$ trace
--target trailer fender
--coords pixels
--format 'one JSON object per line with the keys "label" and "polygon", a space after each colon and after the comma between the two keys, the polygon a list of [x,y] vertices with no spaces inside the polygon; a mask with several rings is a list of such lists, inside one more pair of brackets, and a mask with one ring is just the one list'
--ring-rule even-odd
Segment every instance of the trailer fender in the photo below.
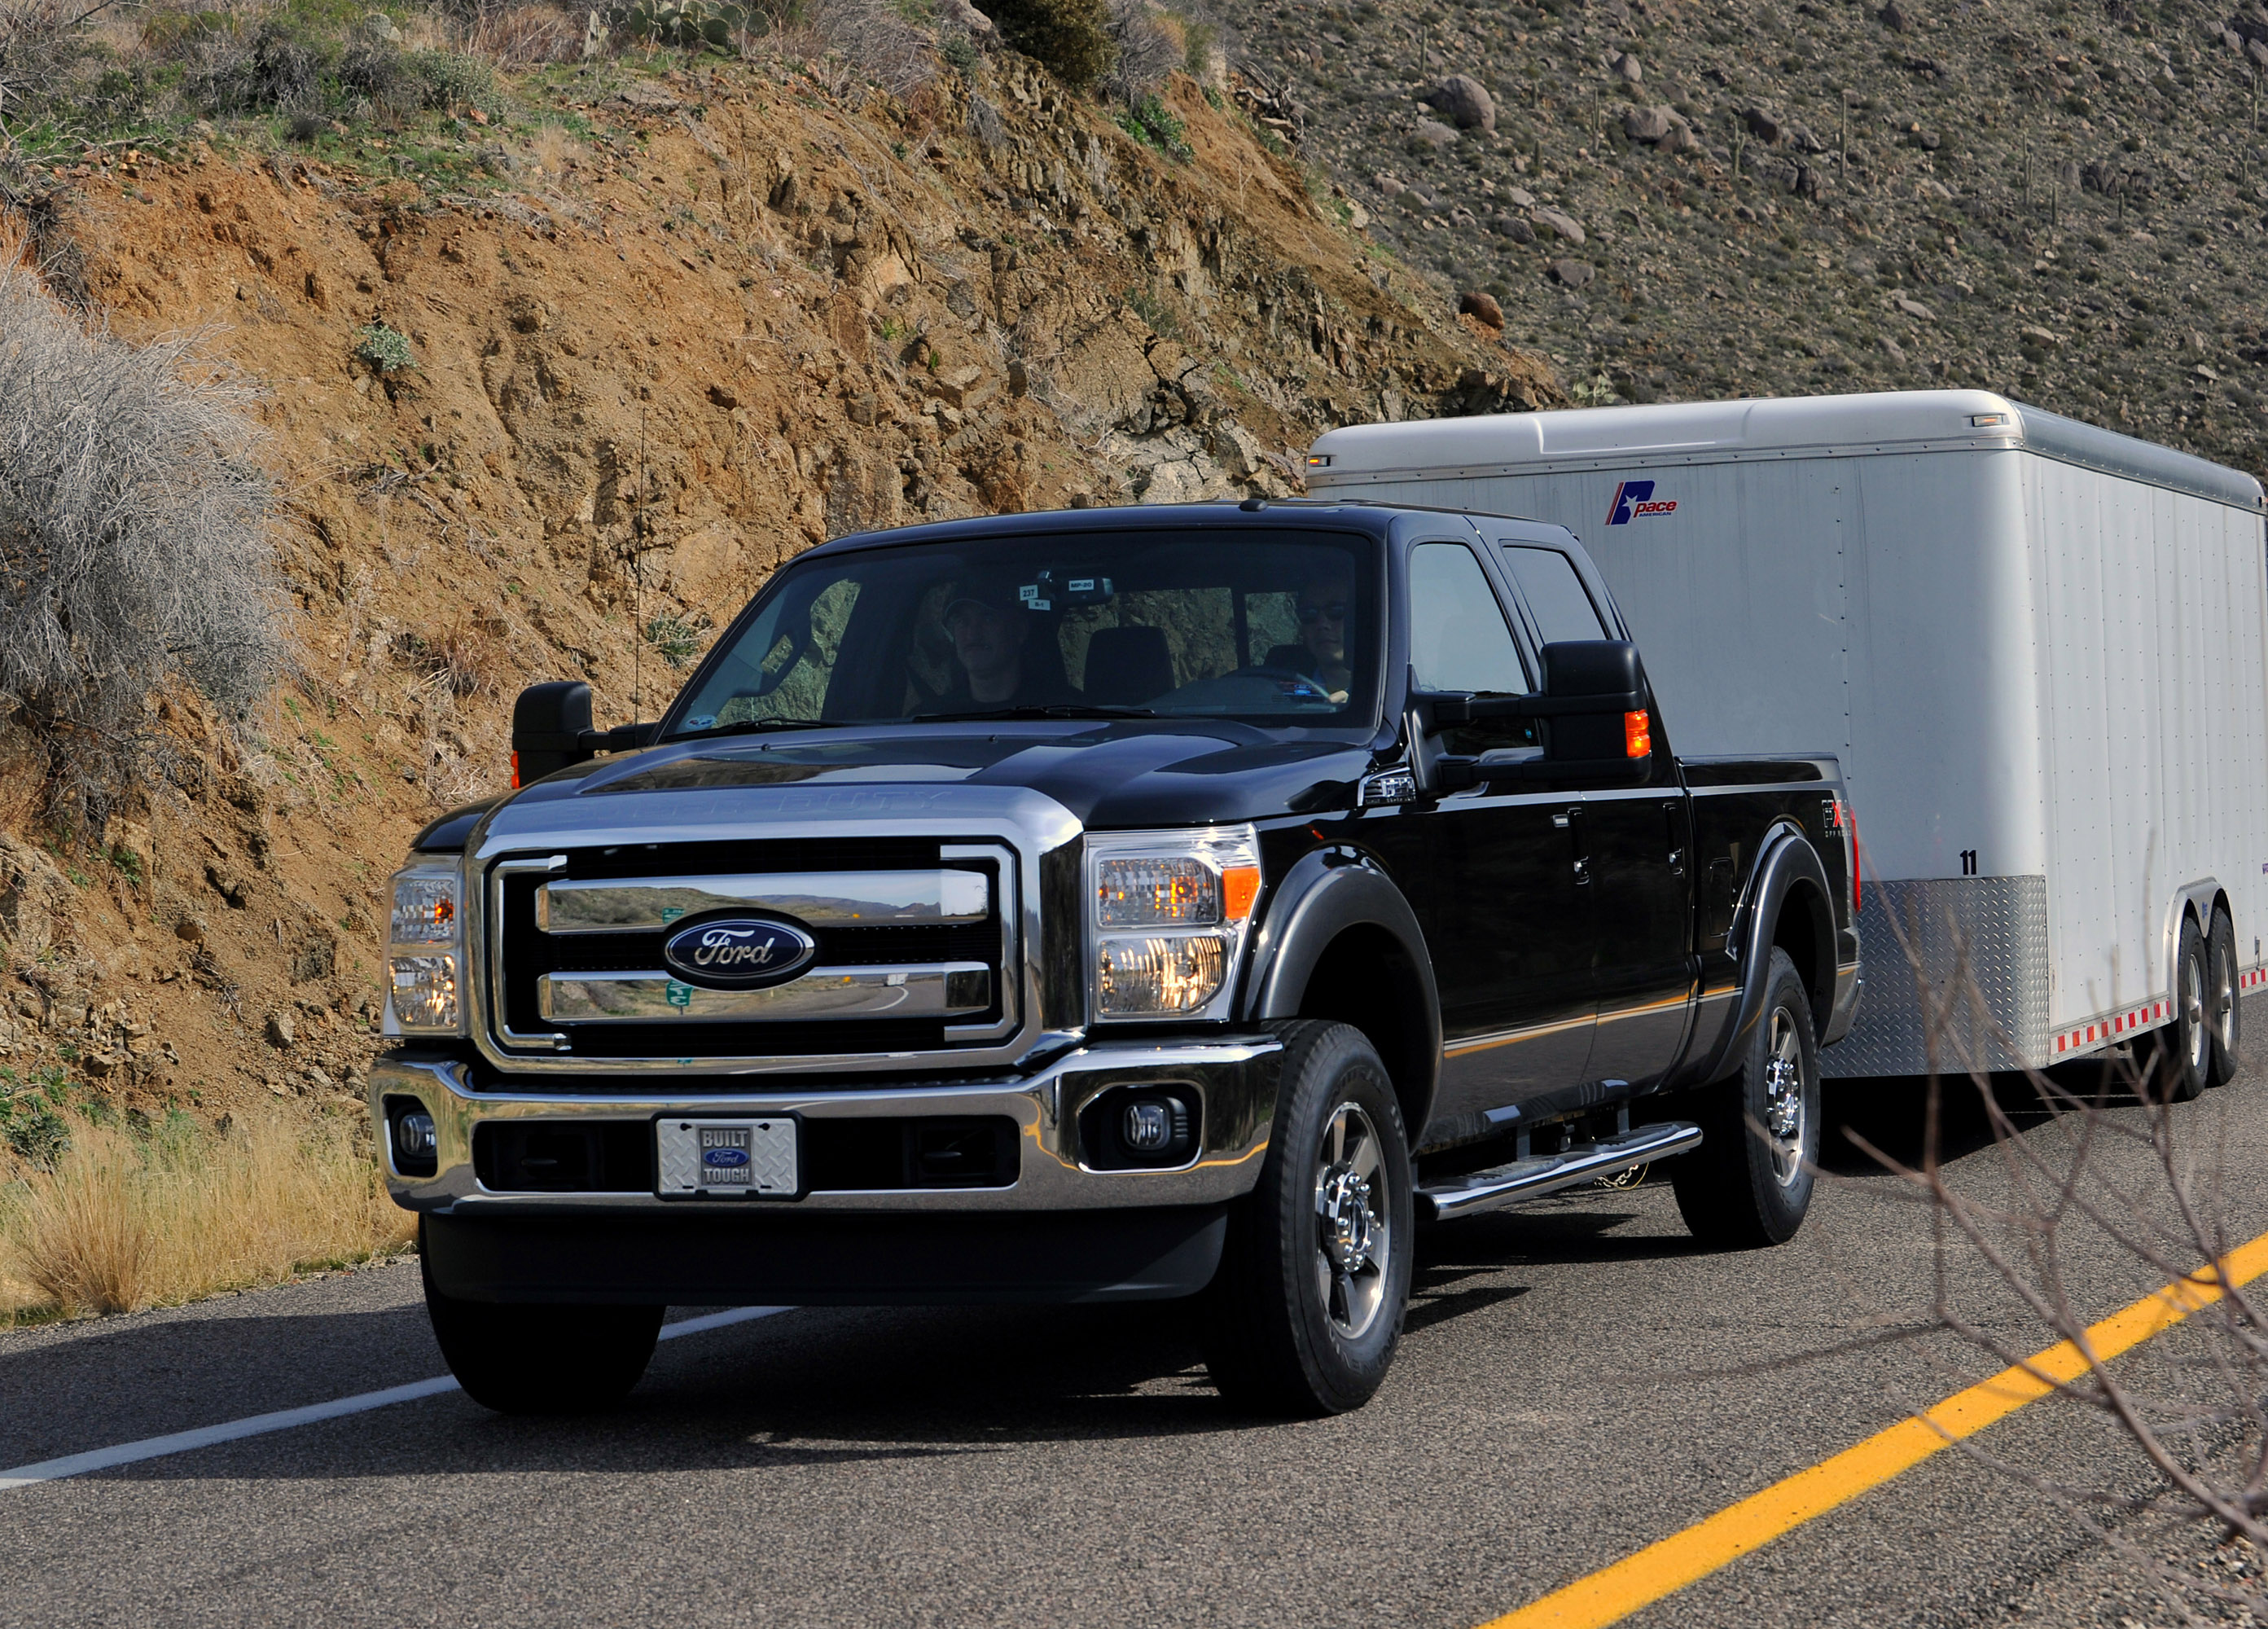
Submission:
{"label": "trailer fender", "polygon": [[1363,935],[1367,987],[1375,996],[1370,1014],[1336,1011],[1327,1015],[1355,1023],[1368,1034],[1391,1073],[1412,1146],[1420,1137],[1438,1086],[1442,1040],[1437,984],[1422,932],[1406,897],[1380,867],[1359,851],[1336,847],[1312,851],[1297,861],[1271,891],[1254,944],[1241,1015],[1248,1022],[1299,1018],[1311,983],[1334,943],[1351,932]]}
{"label": "trailer fender", "polygon": [[2207,876],[2179,885],[2168,901],[2161,925],[2162,988],[2169,1003],[2179,999],[2177,960],[2181,930],[2185,918],[2194,919],[2201,937],[2209,930],[2215,904],[2226,897],[2226,892],[2213,877]]}
{"label": "trailer fender", "polygon": [[1822,1033],[1832,1018],[1837,986],[1837,936],[1829,901],[1833,896],[1822,865],[1808,840],[1793,824],[1780,824],[1769,833],[1742,902],[1736,906],[1728,946],[1737,945],[1741,974],[1740,996],[1734,1021],[1720,1041],[1717,1051],[1696,1073],[1704,1084],[1722,1080],[1737,1068],[1764,1006],[1771,954],[1784,911],[1802,910],[1810,917],[1811,965],[1797,966],[1810,996],[1815,1023]]}

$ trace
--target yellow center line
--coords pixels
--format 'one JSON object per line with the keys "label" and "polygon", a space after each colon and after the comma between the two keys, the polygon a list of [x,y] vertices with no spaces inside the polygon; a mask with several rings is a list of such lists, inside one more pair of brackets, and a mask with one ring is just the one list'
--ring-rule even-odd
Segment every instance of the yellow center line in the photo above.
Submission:
{"label": "yellow center line", "polygon": [[1482,1626],[1494,1629],[1599,1629],[1688,1586],[1940,1451],[2179,1323],[2223,1296],[2223,1284],[2239,1287],[2268,1271],[2268,1234],[2232,1251],[2218,1264],[2146,1296],[2088,1328],[2081,1345],[2063,1341],[1843,1451],[1624,1559]]}

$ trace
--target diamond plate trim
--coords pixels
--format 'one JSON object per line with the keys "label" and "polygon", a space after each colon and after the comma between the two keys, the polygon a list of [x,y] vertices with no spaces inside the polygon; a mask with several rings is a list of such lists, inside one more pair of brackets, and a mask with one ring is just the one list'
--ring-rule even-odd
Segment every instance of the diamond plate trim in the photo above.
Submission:
{"label": "diamond plate trim", "polygon": [[1822,1073],[1830,1078],[1913,1074],[1962,1072],[1968,1058],[1984,1069],[2009,1069],[2052,1061],[2049,1021],[2049,949],[2046,879],[2039,874],[2002,877],[1865,881],[1859,927],[1867,958],[1861,1007],[1846,1039],[1822,1052]]}
{"label": "diamond plate trim", "polygon": [[[758,1195],[792,1197],[799,1187],[797,1125],[792,1117],[775,1117],[761,1119],[666,1119],[656,1124],[658,1193],[673,1194],[747,1192]],[[703,1152],[699,1133],[703,1129],[747,1130],[749,1135],[751,1183],[745,1186],[701,1183]]]}

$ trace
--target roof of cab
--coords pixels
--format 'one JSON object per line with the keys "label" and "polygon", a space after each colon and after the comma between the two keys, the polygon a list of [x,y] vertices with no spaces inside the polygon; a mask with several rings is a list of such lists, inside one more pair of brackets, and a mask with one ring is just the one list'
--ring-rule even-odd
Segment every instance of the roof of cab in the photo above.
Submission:
{"label": "roof of cab", "polygon": [[1310,490],[1334,493],[1373,482],[1430,477],[1466,479],[1535,473],[1546,468],[1613,466],[1638,457],[1656,464],[1857,454],[1873,452],[2024,448],[2065,461],[2250,508],[2261,507],[2262,487],[2250,475],[1980,390],[1930,390],[1586,409],[1351,426],[1328,431],[1312,445],[1307,475]]}
{"label": "roof of cab", "polygon": [[[1465,511],[1357,498],[1342,499],[1269,499],[1255,509],[1233,502],[1149,506],[1138,505],[1083,509],[1046,511],[951,520],[842,536],[805,552],[799,560],[870,548],[1069,533],[1235,527],[1263,530],[1330,516],[1374,536],[1383,536],[1398,518],[1431,513],[1465,514]],[[1558,538],[1564,529],[1538,522],[1524,522]]]}

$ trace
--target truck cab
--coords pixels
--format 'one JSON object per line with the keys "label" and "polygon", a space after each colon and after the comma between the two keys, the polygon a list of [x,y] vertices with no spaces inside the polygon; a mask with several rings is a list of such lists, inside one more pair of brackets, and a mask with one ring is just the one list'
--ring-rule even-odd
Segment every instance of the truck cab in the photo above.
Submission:
{"label": "truck cab", "polygon": [[1355,1407],[1384,1377],[1407,1296],[1414,1228],[1663,1159],[1696,1229],[1735,1243],[1776,1243],[1800,1223],[1817,1144],[1818,1051],[1848,1028],[1857,999],[1856,854],[1835,761],[1817,756],[1681,763],[1628,630],[1580,544],[1560,527],[1441,510],[1254,501],[1240,505],[1069,512],[953,523],[841,539],[799,556],[734,620],[659,722],[595,730],[585,685],[534,686],[515,709],[516,792],[433,823],[394,883],[387,1028],[401,1043],[372,1072],[372,1102],[392,1193],[419,1214],[429,1301],[445,1352],[472,1396],[504,1409],[593,1407],[636,1383],[665,1305],[1197,1299],[1212,1373],[1232,1397],[1290,1413]]}

